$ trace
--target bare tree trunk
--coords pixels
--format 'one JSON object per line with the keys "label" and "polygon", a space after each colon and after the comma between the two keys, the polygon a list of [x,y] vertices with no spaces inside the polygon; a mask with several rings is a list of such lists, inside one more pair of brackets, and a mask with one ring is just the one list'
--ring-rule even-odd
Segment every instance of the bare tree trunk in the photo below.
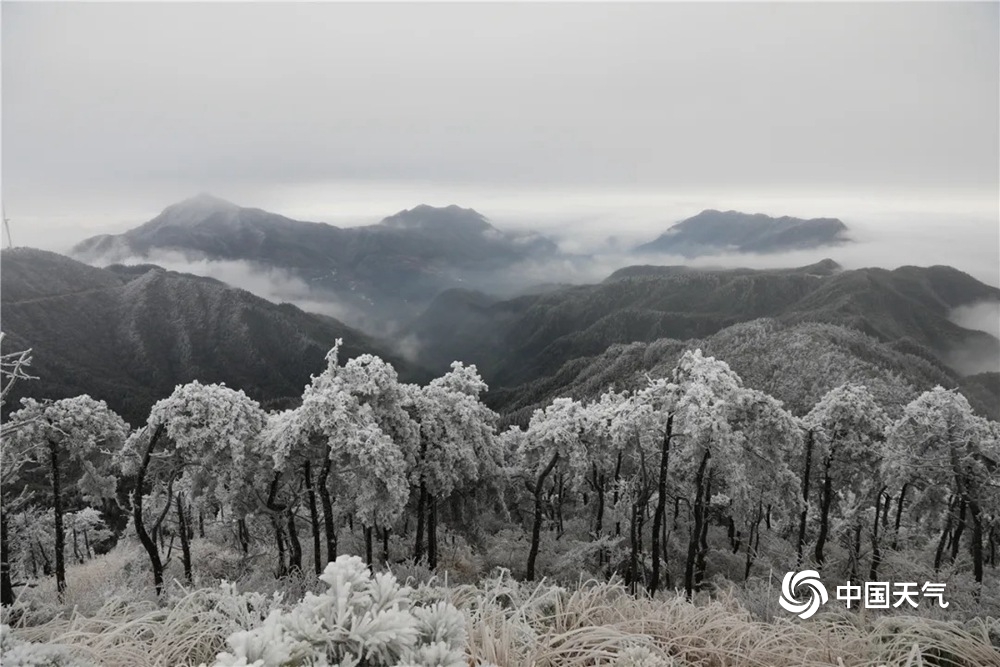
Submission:
{"label": "bare tree trunk", "polygon": [[417,523],[415,532],[414,555],[414,559],[417,563],[423,558],[425,535],[424,537],[427,496],[426,486],[422,480],[419,486],[418,502],[416,511],[417,515]]}
{"label": "bare tree trunk", "polygon": [[438,556],[437,527],[437,498],[432,494],[428,494],[428,522],[427,526],[428,538],[428,565],[431,570],[435,570],[437,566]]}
{"label": "bare tree trunk", "polygon": [[55,544],[55,574],[59,599],[62,600],[66,587],[64,555],[64,540],[63,511],[61,493],[61,482],[58,458],[58,446],[56,442],[50,439],[48,442],[50,457],[52,480]]}
{"label": "bare tree trunk", "polygon": [[12,605],[14,601],[13,586],[10,573],[11,567],[11,557],[9,545],[7,512],[0,512],[0,606],[5,606]]}
{"label": "bare tree trunk", "polygon": [[853,538],[850,544],[850,581],[858,581],[858,568],[860,561],[861,538],[862,528],[861,522],[859,520],[855,525]]}
{"label": "bare tree trunk", "polygon": [[284,577],[287,573],[285,556],[286,550],[285,541],[282,527],[276,516],[272,515],[270,518],[275,535],[275,539],[278,553],[277,555],[278,559],[277,576],[279,578]]}
{"label": "bare tree trunk", "polygon": [[705,518],[705,474],[711,455],[707,450],[703,456],[695,479],[696,495],[693,511],[694,517],[694,523],[689,536],[688,552],[685,567],[685,593],[688,600],[692,599],[695,585],[695,566]]}
{"label": "bare tree trunk", "polygon": [[652,563],[651,576],[648,589],[651,596],[655,594],[659,586],[660,570],[660,538],[661,528],[664,524],[667,498],[666,487],[674,414],[670,414],[667,419],[665,431],[661,447],[661,457],[657,482],[657,502],[654,514],[652,529],[652,542],[651,547]]}
{"label": "bare tree trunk", "polygon": [[42,559],[42,570],[44,576],[50,576],[53,570],[51,561],[40,540],[41,539],[36,538],[36,542]]}
{"label": "bare tree trunk", "polygon": [[[614,474],[614,482],[613,505],[616,509],[619,501],[619,488],[620,474],[623,458],[623,453],[620,449],[616,458],[616,464]],[[621,534],[621,528],[620,521],[616,520],[615,529],[615,537],[619,537]]]}
{"label": "bare tree trunk", "polygon": [[753,521],[751,524],[748,538],[745,563],[744,581],[748,581],[752,566],[757,554],[757,549],[754,544],[756,538],[759,545],[759,525],[761,520],[762,508],[762,502],[759,500]]}
{"label": "bare tree trunk", "polygon": [[556,452],[536,480],[534,491],[534,519],[532,529],[532,539],[526,569],[526,580],[533,581],[535,577],[535,566],[539,548],[543,506],[542,495],[545,480],[555,467],[559,459],[560,453]]}
{"label": "bare tree trunk", "polygon": [[[695,588],[700,590],[706,569],[706,557],[708,550],[707,536],[710,523],[706,517],[702,524],[702,529],[698,544],[699,546],[696,559],[695,576]],[[710,469],[706,478],[706,486],[704,498],[703,497],[704,508],[703,512],[707,515],[707,511],[712,495],[711,496],[712,475]]]}
{"label": "bare tree trunk", "polygon": [[[872,555],[868,580],[875,581],[877,576],[877,572],[881,562],[881,553],[879,541],[879,531],[880,511],[882,504],[883,488],[877,496],[875,517],[873,525],[872,540]],[[888,512],[891,499],[886,493],[884,512],[880,514],[884,522],[884,517]]]}
{"label": "bare tree trunk", "polygon": [[828,456],[824,465],[824,477],[821,501],[820,514],[820,526],[815,549],[815,559],[818,565],[823,565],[825,558],[824,553],[824,549],[828,534],[829,528],[829,514],[832,503],[832,481],[830,474],[831,460]]}
{"label": "bare tree trunk", "polygon": [[797,558],[796,563],[801,565],[805,542],[809,503],[809,497],[811,473],[812,453],[814,445],[814,433],[811,428],[807,434],[804,475],[802,481],[802,492],[803,508],[801,512],[800,517],[797,545]]}
{"label": "bare tree trunk", "polygon": [[597,499],[595,513],[595,521],[593,535],[595,539],[600,539],[603,528],[603,523],[605,499],[604,500],[605,490],[605,479],[603,474],[599,474],[595,464],[592,469],[592,480]]}
{"label": "bare tree trunk", "polygon": [[972,535],[971,554],[973,559],[974,575],[976,581],[979,586],[977,589],[977,597],[981,590],[983,581],[983,530],[981,512],[978,502],[971,500],[969,506],[972,522],[973,533]]}
{"label": "bare tree trunk", "polygon": [[71,529],[73,540],[73,551],[76,558],[78,564],[83,564],[84,560],[81,554],[79,549],[78,538],[78,532],[74,524]]}
{"label": "bare tree trunk", "polygon": [[897,502],[897,506],[894,523],[893,541],[892,542],[891,547],[894,551],[898,550],[898,542],[903,508],[905,496],[909,485],[908,483],[904,483],[901,488],[899,497]]}
{"label": "bare tree trunk", "polygon": [[938,543],[935,555],[934,568],[935,572],[938,572],[942,563],[944,552],[946,547],[947,541],[951,534],[952,528],[952,512],[954,500],[953,498],[949,500],[948,512],[945,525]]}
{"label": "bare tree trunk", "polygon": [[248,555],[250,538],[248,528],[245,517],[240,517],[237,522],[237,534],[241,549],[244,556]]}
{"label": "bare tree trunk", "polygon": [[365,544],[365,561],[372,570],[374,570],[373,555],[373,547],[372,528],[368,526],[363,526],[363,532]]}
{"label": "bare tree trunk", "polygon": [[337,555],[337,543],[336,530],[333,513],[333,505],[328,486],[328,478],[332,463],[328,452],[322,467],[318,481],[319,493],[322,507],[327,556],[327,562],[335,562]]}
{"label": "bare tree trunk", "polygon": [[187,520],[184,512],[181,494],[179,493],[176,499],[176,506],[178,521],[178,531],[180,536],[182,551],[182,560],[185,580],[189,583],[193,581],[191,557]]}
{"label": "bare tree trunk", "polygon": [[957,557],[960,547],[960,543],[966,523],[966,514],[968,502],[964,495],[959,502],[959,511],[957,523],[949,545],[950,549],[950,557],[949,562],[954,562]]}
{"label": "bare tree trunk", "polygon": [[[159,424],[152,435],[144,453],[137,475],[135,487],[133,491],[133,522],[140,541],[146,551],[151,563],[156,594],[161,596],[163,587],[163,567],[156,542],[150,536],[145,527],[142,508],[143,490],[146,475],[153,451],[164,431],[164,426]],[[170,501],[169,495],[165,504],[169,507]],[[155,534],[158,524],[154,529]]]}
{"label": "bare tree trunk", "polygon": [[322,570],[322,561],[319,520],[316,498],[311,471],[311,463],[306,459],[303,469],[303,473],[307,495],[312,535],[314,570],[315,574],[319,575]]}
{"label": "bare tree trunk", "polygon": [[295,519],[294,511],[292,507],[288,507],[286,511],[286,519],[289,547],[289,571],[292,573],[301,573],[302,569],[302,548],[299,539]]}

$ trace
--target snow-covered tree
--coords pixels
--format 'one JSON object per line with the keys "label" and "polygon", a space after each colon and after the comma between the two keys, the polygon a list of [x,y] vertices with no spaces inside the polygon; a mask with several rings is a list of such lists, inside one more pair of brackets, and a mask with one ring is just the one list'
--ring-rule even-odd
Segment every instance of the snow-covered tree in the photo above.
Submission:
{"label": "snow-covered tree", "polygon": [[106,541],[114,535],[109,528],[98,510],[92,507],[85,507],[77,511],[65,514],[65,527],[72,540],[73,553],[79,563],[94,557],[94,546]]}
{"label": "snow-covered tree", "polygon": [[[344,503],[365,527],[366,556],[369,563],[372,559],[372,531],[377,525],[387,529],[402,513],[409,496],[404,452],[413,448],[418,439],[418,425],[411,418],[406,409],[410,397],[391,365],[372,355],[362,355],[349,361],[342,367],[338,365],[339,344],[327,354],[327,368],[307,386],[299,413],[299,428],[303,438],[321,447],[323,464],[318,482],[325,513],[324,521],[327,534],[328,553],[332,554],[332,504],[327,494],[328,484],[334,481],[344,497]],[[332,469],[336,469],[337,480],[328,479]]]}
{"label": "snow-covered tree", "polygon": [[759,547],[761,521],[766,519],[769,525],[774,518],[791,519],[798,505],[796,493],[801,481],[791,465],[801,456],[802,432],[800,424],[783,406],[780,401],[761,391],[745,389],[739,394],[735,427],[741,436],[742,455],[738,464],[726,470],[725,479],[726,492],[731,499],[731,518],[747,527],[746,553],[744,579],[748,578]]}
{"label": "snow-covered tree", "polygon": [[[154,536],[173,502],[176,507],[186,577],[192,577],[186,524],[190,519],[189,504],[196,499],[211,499],[225,507],[233,507],[246,493],[257,469],[259,460],[255,447],[265,423],[265,415],[258,403],[239,391],[217,384],[204,385],[195,381],[178,387],[170,396],[154,404],[145,428],[128,440],[119,457],[123,472],[136,478],[133,494],[133,522],[139,538],[150,558],[157,592],[162,590],[162,563]],[[148,481],[164,491],[162,509],[151,530],[147,529],[142,507]]]}
{"label": "snow-covered tree", "polygon": [[912,490],[914,497],[912,505],[914,514],[939,516],[941,534],[936,553],[935,568],[939,567],[948,540],[956,553],[966,525],[966,513],[971,520],[970,548],[976,581],[981,584],[983,577],[983,541],[987,517],[1000,515],[1000,426],[974,414],[966,398],[953,390],[946,390],[939,386],[922,394],[905,407],[903,416],[891,427],[882,467],[884,476],[901,492],[904,487]]}
{"label": "snow-covered tree", "polygon": [[[615,412],[615,418],[612,423],[628,440],[630,430],[637,429],[642,436],[635,438],[641,447],[644,439],[651,439],[659,456],[656,487],[656,501],[651,532],[651,548],[652,564],[648,586],[649,593],[654,595],[660,584],[661,543],[666,513],[668,479],[671,447],[674,436],[674,415],[680,387],[664,378],[650,379],[647,386],[636,393],[634,397],[624,400]],[[636,559],[634,545],[632,561]]]}
{"label": "snow-covered tree", "polygon": [[[812,447],[806,449],[818,464],[821,481],[819,511],[819,529],[815,549],[815,561],[821,566],[825,559],[824,549],[829,535],[831,513],[838,498],[836,494],[850,491],[856,495],[878,497],[880,489],[878,473],[883,443],[890,420],[865,386],[845,383],[827,393],[804,419],[805,427],[811,431]],[[854,528],[860,536],[860,523]]]}
{"label": "snow-covered tree", "polygon": [[691,505],[693,518],[685,565],[685,592],[690,597],[704,574],[704,561],[707,550],[707,511],[712,494],[711,480],[715,469],[721,469],[728,480],[732,471],[739,469],[743,452],[741,436],[733,430],[743,389],[741,379],[723,362],[703,355],[700,350],[684,352],[673,373],[673,383],[677,385],[678,396],[675,407],[675,429],[683,436],[677,449],[676,466],[678,475],[693,485],[694,498]]}
{"label": "snow-covered tree", "polygon": [[48,469],[55,533],[55,573],[60,595],[66,588],[64,556],[65,535],[63,522],[65,494],[70,491],[79,495],[85,503],[95,503],[115,495],[116,479],[111,468],[112,457],[119,451],[129,432],[127,424],[104,403],[84,395],[56,401],[37,401],[33,399],[22,399],[22,408],[10,416],[9,422],[12,426],[5,438],[5,447],[17,458],[27,460],[27,469]]}
{"label": "snow-covered tree", "polygon": [[589,457],[585,444],[585,434],[592,429],[594,414],[581,403],[568,398],[557,398],[544,409],[536,410],[532,417],[519,454],[525,470],[532,479],[530,486],[534,500],[534,515],[530,548],[526,569],[526,579],[534,580],[543,516],[543,491],[546,480],[558,465],[572,469],[585,469]]}
{"label": "snow-covered tree", "polygon": [[[14,454],[6,445],[7,437],[16,428],[22,427],[24,423],[13,423],[8,420],[0,425],[0,507],[0,578],[0,605],[4,606],[13,604],[14,598],[11,576],[11,564],[10,541],[8,537],[8,516],[21,510],[27,500],[26,487],[15,483],[21,469],[26,462],[23,453]],[[8,398],[15,385],[21,380],[36,379],[26,372],[32,361],[32,349],[0,354],[0,407],[6,404]],[[0,331],[0,348],[6,335]],[[15,486],[19,487],[17,494],[12,490]]]}
{"label": "snow-covered tree", "polygon": [[418,490],[416,538],[414,556],[418,561],[423,555],[425,516],[427,520],[427,546],[428,564],[433,570],[437,562],[437,506],[458,489],[471,490],[480,479],[487,479],[500,468],[500,457],[495,440],[496,414],[481,402],[480,395],[488,389],[474,365],[466,366],[460,362],[453,362],[450,372],[422,387],[412,386],[410,395],[415,416],[420,428],[419,446],[408,452],[411,481]]}

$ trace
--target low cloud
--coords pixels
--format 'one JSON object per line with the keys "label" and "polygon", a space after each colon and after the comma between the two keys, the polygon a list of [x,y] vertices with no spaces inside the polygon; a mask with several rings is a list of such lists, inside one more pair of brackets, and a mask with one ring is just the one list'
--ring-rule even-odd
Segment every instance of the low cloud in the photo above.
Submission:
{"label": "low cloud", "polygon": [[963,328],[989,333],[994,337],[1000,339],[1000,301],[982,301],[975,303],[958,307],[949,312],[949,319]]}
{"label": "low cloud", "polygon": [[359,320],[360,315],[354,308],[332,299],[328,292],[316,292],[304,281],[286,270],[258,265],[251,262],[239,260],[212,260],[192,257],[180,251],[159,251],[146,256],[135,256],[124,258],[116,263],[123,264],[154,264],[168,270],[212,278],[241,289],[274,303],[290,303],[305,311],[325,315],[349,323]]}
{"label": "low cloud", "polygon": [[1000,301],[982,301],[953,309],[949,314],[949,319],[963,328],[985,333],[990,336],[979,336],[963,346],[954,348],[947,357],[947,363],[964,375],[988,372],[1000,372]]}

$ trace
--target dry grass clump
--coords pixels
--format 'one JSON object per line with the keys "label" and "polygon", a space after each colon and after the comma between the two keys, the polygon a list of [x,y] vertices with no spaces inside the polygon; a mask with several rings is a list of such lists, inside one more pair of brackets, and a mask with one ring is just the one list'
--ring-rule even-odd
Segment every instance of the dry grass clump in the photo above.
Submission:
{"label": "dry grass clump", "polygon": [[[621,585],[590,581],[567,587],[517,582],[505,574],[474,585],[452,586],[436,585],[420,586],[415,597],[449,600],[467,615],[469,665],[490,664],[506,667],[587,667],[601,665],[624,667],[875,667],[879,665],[906,667],[1000,667],[1000,621],[988,617],[963,623],[897,615],[878,616],[848,612],[822,613],[804,622],[792,617],[758,621],[734,593],[723,592],[693,604],[673,594],[653,599],[632,597]],[[158,604],[139,591],[128,600],[121,593],[107,598],[97,609],[58,615],[43,622],[28,623],[23,618],[14,631],[20,640],[64,644],[83,660],[111,667],[139,667],[210,664],[230,633],[258,625],[270,610],[295,601],[291,596],[238,593],[232,585],[186,591],[174,584],[168,599]]]}
{"label": "dry grass clump", "polygon": [[452,591],[450,598],[469,614],[470,657],[497,665],[571,667],[616,663],[629,648],[643,647],[659,660],[655,664],[741,667],[826,666],[927,665],[981,667],[1000,666],[1000,651],[990,643],[990,628],[1000,634],[1000,621],[980,621],[974,630],[943,622],[902,616],[867,619],[829,614],[806,621],[782,619],[771,622],[754,621],[732,596],[696,605],[676,596],[654,599],[634,598],[618,585],[590,582],[568,591],[544,585],[529,586],[499,579],[480,590],[477,601],[475,589]]}

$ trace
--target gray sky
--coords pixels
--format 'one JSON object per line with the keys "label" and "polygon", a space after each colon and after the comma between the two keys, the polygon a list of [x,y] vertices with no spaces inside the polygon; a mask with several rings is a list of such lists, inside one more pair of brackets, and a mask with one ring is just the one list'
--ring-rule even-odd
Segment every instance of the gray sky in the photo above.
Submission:
{"label": "gray sky", "polygon": [[[57,247],[95,232],[132,227],[177,200],[205,190],[246,205],[340,222],[367,222],[422,201],[472,206],[489,215],[515,208],[530,219],[531,201],[567,202],[566,221],[596,192],[670,196],[724,208],[726,193],[766,193],[777,197],[838,196],[960,202],[989,223],[996,216],[1000,154],[1000,14],[997,3],[785,4],[126,4],[37,4],[2,2],[2,118],[3,198],[18,243]],[[661,229],[677,219],[665,212],[646,224]]]}

